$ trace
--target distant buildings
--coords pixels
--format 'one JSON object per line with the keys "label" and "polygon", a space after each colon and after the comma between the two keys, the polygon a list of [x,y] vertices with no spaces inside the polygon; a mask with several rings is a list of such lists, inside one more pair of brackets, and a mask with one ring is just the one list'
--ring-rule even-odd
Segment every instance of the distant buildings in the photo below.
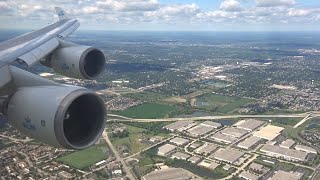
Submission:
{"label": "distant buildings", "polygon": [[314,149],[310,147],[301,145],[296,145],[295,148],[296,150],[303,151],[303,152],[317,154],[317,151]]}
{"label": "distant buildings", "polygon": [[295,141],[291,139],[288,139],[284,141],[278,146],[289,149],[290,148],[295,144]]}
{"label": "distant buildings", "polygon": [[190,172],[181,168],[170,168],[166,169],[156,170],[142,177],[142,180],[192,180],[200,180],[200,178],[199,178]]}
{"label": "distant buildings", "polygon": [[239,175],[239,177],[244,179],[247,180],[258,180],[259,178],[260,177],[248,171],[242,171]]}
{"label": "distant buildings", "polygon": [[258,131],[254,132],[253,135],[260,138],[268,140],[272,140],[279,136],[283,130],[284,128],[272,125],[268,125],[264,127],[263,127]]}
{"label": "distant buildings", "polygon": [[172,152],[172,151],[176,149],[176,146],[170,144],[166,144],[158,148],[158,155],[163,156],[165,156]]}
{"label": "distant buildings", "polygon": [[243,141],[237,144],[239,145],[236,145],[240,148],[248,150],[255,146],[257,144],[261,141],[261,138],[253,136],[249,136],[251,137],[247,138]]}
{"label": "distant buildings", "polygon": [[235,149],[228,148],[226,149],[222,148],[218,150],[214,153],[213,157],[218,160],[232,164],[233,164],[241,158],[245,153]]}
{"label": "distant buildings", "polygon": [[283,158],[290,161],[305,161],[305,160],[307,157],[308,153],[301,151],[295,150],[273,145],[271,145],[265,144],[260,150],[261,152],[265,152],[267,155],[280,158]]}
{"label": "distant buildings", "polygon": [[170,142],[178,146],[183,146],[189,143],[191,141],[189,140],[184,138],[176,137],[172,139],[171,138]]}
{"label": "distant buildings", "polygon": [[172,132],[177,131],[181,132],[190,128],[196,125],[197,124],[192,121],[178,121],[174,123],[172,123],[164,127],[163,128]]}
{"label": "distant buildings", "polygon": [[296,172],[288,172],[280,170],[278,171],[276,171],[272,177],[267,180],[300,180],[302,178],[303,174]]}

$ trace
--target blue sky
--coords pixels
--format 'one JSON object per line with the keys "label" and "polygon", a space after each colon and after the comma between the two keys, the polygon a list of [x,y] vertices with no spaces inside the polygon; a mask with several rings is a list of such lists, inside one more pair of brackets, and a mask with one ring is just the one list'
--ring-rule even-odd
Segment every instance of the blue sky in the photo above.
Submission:
{"label": "blue sky", "polygon": [[320,0],[80,0],[76,1],[56,0],[0,0],[0,28],[9,29],[36,29],[58,20],[54,14],[53,7],[58,5],[62,7],[68,12],[70,16],[79,19],[81,25],[80,29],[103,30],[123,30],[154,31],[306,31],[318,31],[320,28]]}

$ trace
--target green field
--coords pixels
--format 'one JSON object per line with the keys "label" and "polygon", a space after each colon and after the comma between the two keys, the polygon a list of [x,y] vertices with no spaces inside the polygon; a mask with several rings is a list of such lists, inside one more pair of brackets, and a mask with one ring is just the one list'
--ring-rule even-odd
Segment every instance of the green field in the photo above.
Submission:
{"label": "green field", "polygon": [[107,158],[106,150],[108,149],[106,145],[95,145],[83,150],[74,152],[65,156],[58,158],[57,161],[61,162],[64,164],[68,165],[77,169],[81,169],[82,170],[86,169],[92,165],[98,162]]}
{"label": "green field", "polygon": [[226,114],[227,113],[229,113],[239,108],[244,105],[254,101],[255,100],[250,99],[235,97],[227,96],[212,94],[206,94],[197,98],[196,103],[196,107],[200,109],[210,110],[211,111],[215,111]]}
{"label": "green field", "polygon": [[147,129],[126,125],[125,126],[129,132],[129,136],[124,138],[115,138],[111,139],[112,142],[115,147],[123,146],[123,145],[127,146],[130,150],[132,154],[136,153],[148,147],[149,146],[148,144],[144,144],[139,141],[139,136],[143,135],[142,134],[142,132],[146,132],[147,130]]}
{"label": "green field", "polygon": [[162,100],[166,98],[167,98],[169,97],[163,94],[148,92],[140,92],[138,93],[133,93],[125,94],[124,96],[131,98],[145,101],[150,102],[157,102]]}
{"label": "green field", "polygon": [[286,126],[286,125],[290,126],[294,126],[295,125],[303,119],[304,118],[299,117],[301,118],[270,118],[268,119],[272,120],[272,124],[282,126]]}
{"label": "green field", "polygon": [[120,111],[114,111],[113,113],[124,116],[134,118],[141,118],[148,119],[148,118],[152,119],[157,118],[161,118],[168,117],[170,113],[173,113],[179,110],[175,107],[174,106],[162,104],[154,103],[144,103],[144,104],[137,106],[132,107],[127,109],[128,110]]}

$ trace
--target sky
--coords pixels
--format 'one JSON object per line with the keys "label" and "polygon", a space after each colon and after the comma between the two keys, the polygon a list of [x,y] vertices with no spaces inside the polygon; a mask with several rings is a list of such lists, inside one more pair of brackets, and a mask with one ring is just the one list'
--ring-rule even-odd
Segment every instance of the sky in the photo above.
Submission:
{"label": "sky", "polygon": [[80,21],[82,30],[106,30],[115,31],[119,30],[134,31],[320,31],[320,0],[77,0],[0,0],[0,29],[36,29],[58,20],[54,12],[54,6],[63,7],[70,17],[76,18]]}

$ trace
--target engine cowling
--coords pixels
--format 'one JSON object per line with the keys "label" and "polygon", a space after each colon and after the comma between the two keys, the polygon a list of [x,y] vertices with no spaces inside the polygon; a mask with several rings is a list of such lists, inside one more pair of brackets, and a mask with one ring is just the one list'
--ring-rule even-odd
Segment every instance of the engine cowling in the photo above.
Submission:
{"label": "engine cowling", "polygon": [[9,100],[6,113],[9,121],[14,126],[21,132],[30,137],[56,147],[61,147],[69,149],[84,149],[95,143],[101,135],[105,127],[105,105],[99,96],[88,90],[80,87],[72,86],[40,86],[36,87],[24,87],[19,89],[13,94]]}
{"label": "engine cowling", "polygon": [[99,76],[104,69],[105,63],[105,57],[103,53],[99,50],[93,47],[87,46],[77,45],[70,43],[63,43],[62,47],[56,50],[49,56],[44,64],[50,67],[62,75],[74,78],[85,79],[94,79]]}

